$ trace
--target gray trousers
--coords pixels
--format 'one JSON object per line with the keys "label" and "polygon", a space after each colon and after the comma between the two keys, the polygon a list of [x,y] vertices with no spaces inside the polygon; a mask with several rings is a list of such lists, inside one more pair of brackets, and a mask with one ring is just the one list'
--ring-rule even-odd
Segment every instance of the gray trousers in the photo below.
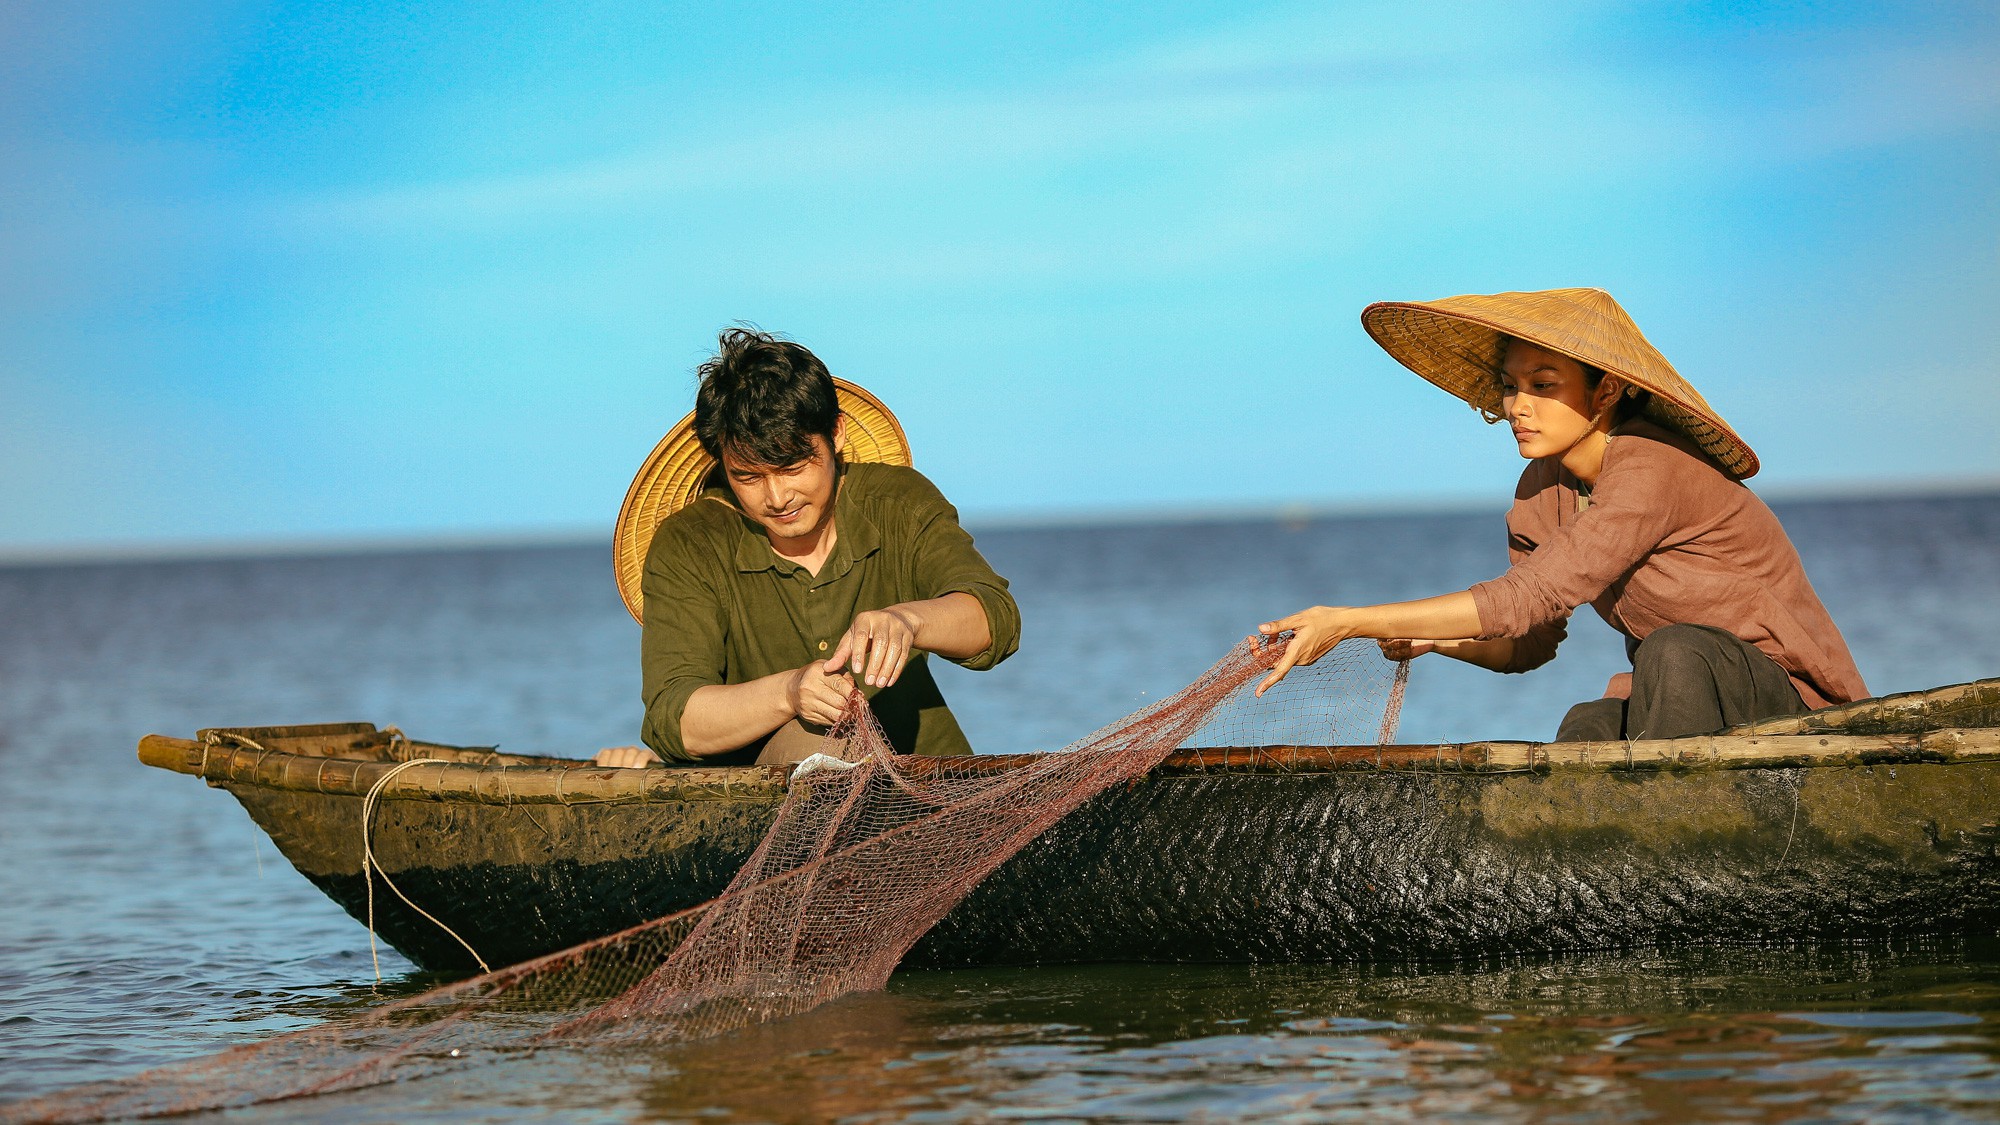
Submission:
{"label": "gray trousers", "polygon": [[1630,700],[1610,698],[1580,703],[1569,710],[1559,728],[1556,741],[1615,741],[1625,739],[1669,738],[1714,732],[1745,723],[1808,711],[1785,671],[1762,651],[1722,629],[1709,626],[1679,624],[1662,627],[1628,650],[1634,665]]}

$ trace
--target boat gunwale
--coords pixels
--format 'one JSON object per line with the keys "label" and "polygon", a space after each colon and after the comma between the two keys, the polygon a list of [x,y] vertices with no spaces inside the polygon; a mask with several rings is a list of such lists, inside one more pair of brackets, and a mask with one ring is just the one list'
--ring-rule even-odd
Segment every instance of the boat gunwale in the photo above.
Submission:
{"label": "boat gunwale", "polygon": [[1757,721],[1731,728],[1723,733],[1733,735],[1795,735],[1848,732],[1861,733],[1913,733],[1950,728],[1981,728],[2000,725],[2000,677],[1867,698],[1794,715]]}
{"label": "boat gunwale", "polygon": [[[150,734],[140,741],[138,758],[147,765],[200,777],[217,787],[247,786],[359,798],[380,784],[378,799],[446,801],[494,805],[541,804],[581,805],[707,801],[775,803],[784,796],[790,767],[613,768],[565,759],[499,755],[488,749],[374,738],[367,724],[352,724],[380,756],[364,757],[301,753],[283,743],[328,740],[324,726],[306,736],[288,737],[284,728],[258,728],[262,741],[242,734],[235,743],[206,730],[201,741]],[[1544,774],[1555,770],[1626,771],[1824,767],[2000,761],[2000,728],[1950,728],[1911,734],[1721,734],[1620,742],[1541,743],[1504,741],[1430,745],[1214,747],[1177,750],[1153,774],[1164,779],[1257,775],[1312,775],[1355,772],[1393,773]],[[903,759],[907,770],[999,774],[1045,760],[1046,754]],[[433,755],[474,759],[408,764]]]}

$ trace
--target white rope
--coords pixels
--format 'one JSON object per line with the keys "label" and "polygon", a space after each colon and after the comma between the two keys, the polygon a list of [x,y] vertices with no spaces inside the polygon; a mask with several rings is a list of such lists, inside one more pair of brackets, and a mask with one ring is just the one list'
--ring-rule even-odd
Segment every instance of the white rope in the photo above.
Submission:
{"label": "white rope", "polygon": [[1804,777],[1802,773],[1794,772],[1792,779],[1792,786],[1794,794],[1794,806],[1792,811],[1790,827],[1785,848],[1778,865],[1782,867],[1788,859],[1791,850],[1796,836],[1796,830],[1800,804],[1800,794],[1802,789]]}
{"label": "white rope", "polygon": [[[253,740],[234,733],[209,730],[202,741],[202,758],[200,766],[200,776],[208,780],[209,756],[211,749],[220,748],[222,741],[226,738],[244,747],[265,753],[265,748]],[[263,875],[257,825],[253,817],[250,822],[252,851],[258,879],[262,879]],[[230,751],[232,763],[234,751]]]}
{"label": "white rope", "polygon": [[[250,738],[232,732],[211,730],[205,736],[202,746],[201,776],[206,779],[209,765],[209,755],[211,748],[220,748],[224,738],[241,747],[257,751],[261,754],[268,754],[266,748]],[[225,766],[225,774],[232,777],[234,751],[231,751],[230,763]]]}
{"label": "white rope", "polygon": [[372,814],[379,795],[390,780],[403,771],[419,765],[434,764],[451,764],[441,759],[422,758],[405,761],[388,770],[372,786],[364,798],[362,809],[362,836],[367,913],[366,923],[369,933],[371,957],[377,983],[382,982],[374,923],[374,902],[372,886],[372,873],[379,873],[388,887],[412,910],[441,928],[470,953],[483,972],[491,972],[491,968],[469,943],[447,925],[419,907],[400,891],[373,855],[370,837]]}

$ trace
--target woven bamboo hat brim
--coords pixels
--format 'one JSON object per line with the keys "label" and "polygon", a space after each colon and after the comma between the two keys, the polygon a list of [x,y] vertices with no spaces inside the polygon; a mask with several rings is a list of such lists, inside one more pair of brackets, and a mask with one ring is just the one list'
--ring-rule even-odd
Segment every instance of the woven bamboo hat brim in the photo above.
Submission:
{"label": "woven bamboo hat brim", "polygon": [[1681,431],[1738,480],[1752,476],[1760,469],[1756,455],[1701,396],[1644,337],[1631,318],[1608,293],[1592,287],[1543,291],[1457,296],[1430,302],[1378,302],[1362,312],[1363,328],[1400,363],[1494,419],[1501,415],[1500,340],[1503,333],[1596,367],[1652,395],[1645,413],[1659,423]]}
{"label": "woven bamboo hat brim", "polygon": [[[660,440],[641,466],[626,495],[614,531],[614,568],[621,596],[633,618],[643,621],[642,573],[654,533],[666,518],[697,500],[710,481],[717,462],[704,451],[694,433],[694,415],[691,411]],[[832,379],[846,424],[839,456],[847,462],[867,462],[911,466],[911,450],[904,430],[886,406],[863,388],[839,378]]]}

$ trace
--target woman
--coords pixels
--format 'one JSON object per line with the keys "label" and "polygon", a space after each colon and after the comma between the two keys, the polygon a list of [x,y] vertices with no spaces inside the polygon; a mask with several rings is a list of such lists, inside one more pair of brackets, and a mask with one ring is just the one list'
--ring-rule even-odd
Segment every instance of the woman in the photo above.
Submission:
{"label": "woman", "polygon": [[1625,640],[1634,671],[1614,677],[1605,698],[1572,707],[1556,734],[1559,741],[1674,738],[1853,700],[1868,694],[1844,641],[1804,574],[1798,555],[1772,512],[1740,482],[1758,471],[1757,457],[1659,353],[1609,294],[1590,288],[1371,305],[1362,315],[1364,329],[1399,362],[1471,404],[1490,421],[1508,420],[1519,452],[1528,460],[1507,519],[1512,566],[1504,575],[1462,591],[1416,601],[1361,607],[1314,607],[1259,627],[1264,635],[1293,634],[1260,695],[1296,665],[1310,664],[1348,637],[1375,637],[1392,660],[1435,652],[1502,672],[1526,672],[1552,659],[1572,610],[1588,602]]}

